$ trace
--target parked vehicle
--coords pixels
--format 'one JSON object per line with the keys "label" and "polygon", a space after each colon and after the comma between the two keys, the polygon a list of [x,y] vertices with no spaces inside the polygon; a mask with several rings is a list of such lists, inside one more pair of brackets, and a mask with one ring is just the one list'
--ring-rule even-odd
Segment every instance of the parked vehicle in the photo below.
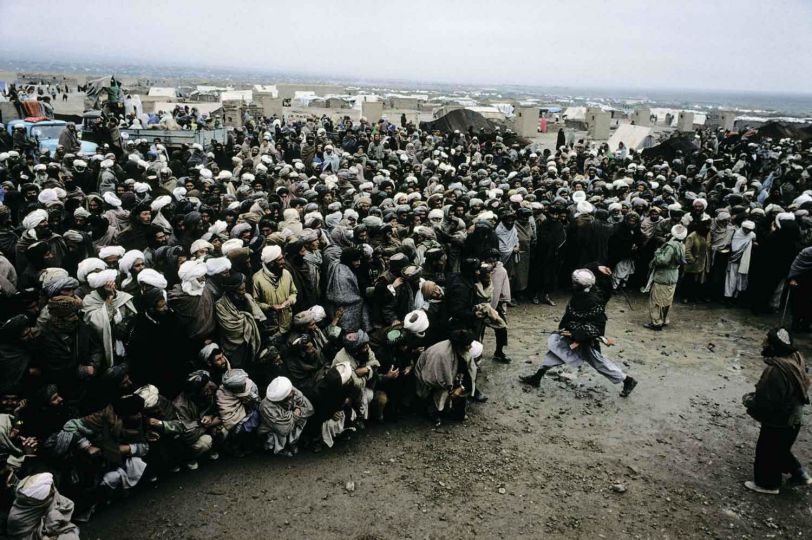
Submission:
{"label": "parked vehicle", "polygon": [[[47,149],[52,156],[55,154],[60,135],[67,125],[67,121],[59,120],[40,119],[28,117],[22,120],[18,119],[9,121],[5,126],[11,136],[16,125],[21,124],[25,126],[27,136],[32,139],[37,141],[39,149]],[[81,140],[81,152],[90,155],[96,153],[97,144],[91,141]]]}

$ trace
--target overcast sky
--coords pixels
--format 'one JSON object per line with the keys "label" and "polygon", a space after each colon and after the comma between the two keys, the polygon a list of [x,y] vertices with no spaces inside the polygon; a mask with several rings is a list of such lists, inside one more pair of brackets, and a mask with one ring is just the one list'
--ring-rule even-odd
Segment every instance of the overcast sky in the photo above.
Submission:
{"label": "overcast sky", "polygon": [[782,91],[812,93],[812,0],[522,0],[495,2],[491,0],[301,0],[297,1],[245,0],[38,0],[0,0],[0,59],[94,61],[286,70],[315,75],[486,84],[524,84],[550,86]]}

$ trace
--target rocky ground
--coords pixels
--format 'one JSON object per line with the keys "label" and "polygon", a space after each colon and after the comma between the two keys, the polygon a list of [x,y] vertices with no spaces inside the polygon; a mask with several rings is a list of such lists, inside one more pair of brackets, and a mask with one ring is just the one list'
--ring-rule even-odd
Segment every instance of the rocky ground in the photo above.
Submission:
{"label": "rocky ground", "polygon": [[[607,352],[641,382],[629,399],[618,398],[619,390],[588,367],[549,376],[539,390],[523,388],[516,376],[531,371],[545,351],[546,336],[539,332],[555,329],[566,298],[557,307],[525,305],[510,310],[512,364],[503,365],[484,360],[480,386],[490,397],[489,403],[471,406],[466,422],[434,428],[420,417],[370,428],[320,454],[305,454],[289,459],[258,455],[203,464],[197,472],[184,472],[165,479],[100,512],[82,530],[82,538],[355,538],[359,539],[497,537],[634,538],[775,538],[807,536],[812,517],[809,490],[786,488],[776,497],[751,494],[741,484],[750,477],[757,427],[740,406],[741,395],[751,390],[763,366],[759,354],[762,337],[777,318],[756,318],[743,311],[704,306],[675,306],[670,327],[660,334],[644,330],[646,299],[632,296],[633,311],[621,296],[610,301],[608,334],[619,343]],[[809,430],[804,427],[794,449],[803,463],[812,457]]]}

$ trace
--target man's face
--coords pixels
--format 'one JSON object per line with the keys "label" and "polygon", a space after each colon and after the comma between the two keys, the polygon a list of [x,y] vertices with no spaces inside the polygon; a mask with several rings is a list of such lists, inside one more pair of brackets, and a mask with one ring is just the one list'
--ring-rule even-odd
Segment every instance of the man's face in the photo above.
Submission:
{"label": "man's face", "polygon": [[131,272],[134,276],[135,275],[140,272],[145,268],[145,265],[144,260],[139,258],[135,261],[131,267]]}
{"label": "man's face", "polygon": [[227,360],[225,356],[222,352],[218,352],[211,360],[210,362],[213,367],[221,371],[227,364]]}
{"label": "man's face", "polygon": [[151,214],[150,210],[144,210],[138,213],[138,221],[141,223],[146,225],[150,223],[151,219]]}
{"label": "man's face", "polygon": [[48,219],[45,219],[37,225],[35,229],[37,233],[37,238],[40,239],[48,238],[51,233]]}
{"label": "man's face", "polygon": [[62,397],[57,393],[55,393],[49,400],[49,406],[54,407],[60,407],[62,406],[64,401]]}
{"label": "man's face", "polygon": [[166,301],[167,300],[165,300],[161,298],[156,303],[153,308],[156,313],[160,314],[164,314],[168,312],[169,311],[169,307]]}
{"label": "man's face", "polygon": [[166,245],[167,241],[167,237],[164,231],[159,231],[154,234],[155,243],[160,246]]}

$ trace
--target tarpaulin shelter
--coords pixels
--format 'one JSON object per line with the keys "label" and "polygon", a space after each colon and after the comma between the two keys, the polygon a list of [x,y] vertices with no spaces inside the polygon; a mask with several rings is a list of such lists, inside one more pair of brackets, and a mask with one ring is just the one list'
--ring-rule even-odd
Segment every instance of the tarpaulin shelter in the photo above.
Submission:
{"label": "tarpaulin shelter", "polygon": [[654,145],[653,130],[652,128],[628,124],[621,124],[615,131],[609,139],[608,142],[609,149],[613,152],[617,150],[620,142],[623,142],[626,148],[637,150],[648,148]]}
{"label": "tarpaulin shelter", "polygon": [[787,123],[773,121],[765,124],[757,129],[755,135],[750,139],[758,140],[768,138],[775,140],[779,140],[785,138],[796,139],[804,141],[812,139],[812,126]]}
{"label": "tarpaulin shelter", "polygon": [[482,130],[486,133],[493,133],[498,126],[478,113],[467,109],[456,109],[433,121],[419,123],[422,130],[435,131],[435,130],[447,133],[452,133],[457,130],[466,134],[471,127],[476,134]]}
{"label": "tarpaulin shelter", "polygon": [[674,159],[678,150],[682,151],[683,155],[687,157],[691,155],[699,149],[694,143],[692,138],[681,136],[672,137],[654,146],[643,150],[642,153],[644,159],[661,158],[670,161]]}

